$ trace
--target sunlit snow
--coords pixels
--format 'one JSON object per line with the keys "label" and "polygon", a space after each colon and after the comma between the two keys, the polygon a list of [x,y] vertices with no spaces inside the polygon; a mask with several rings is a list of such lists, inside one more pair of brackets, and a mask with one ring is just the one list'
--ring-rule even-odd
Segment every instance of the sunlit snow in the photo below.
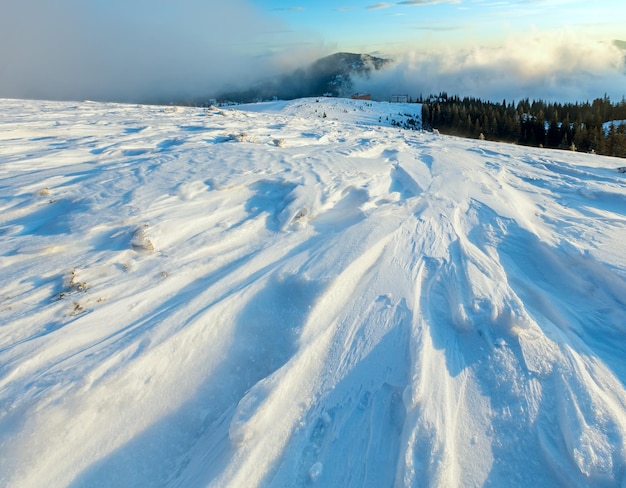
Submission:
{"label": "sunlit snow", "polygon": [[454,138],[391,126],[419,116],[421,106],[332,99],[309,99],[215,109],[0,100],[0,485],[10,487],[283,487],[626,486],[626,175],[617,172],[623,159]]}

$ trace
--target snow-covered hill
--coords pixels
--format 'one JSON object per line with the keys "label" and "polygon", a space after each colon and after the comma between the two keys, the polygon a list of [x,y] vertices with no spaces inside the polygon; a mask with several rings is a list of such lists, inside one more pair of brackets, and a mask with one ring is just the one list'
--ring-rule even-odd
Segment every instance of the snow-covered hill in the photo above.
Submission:
{"label": "snow-covered hill", "polygon": [[394,486],[626,486],[626,186],[619,159],[453,138],[390,127],[393,118],[419,116],[420,107],[331,99],[308,99],[218,110],[2,100],[0,109],[0,485],[9,487]]}

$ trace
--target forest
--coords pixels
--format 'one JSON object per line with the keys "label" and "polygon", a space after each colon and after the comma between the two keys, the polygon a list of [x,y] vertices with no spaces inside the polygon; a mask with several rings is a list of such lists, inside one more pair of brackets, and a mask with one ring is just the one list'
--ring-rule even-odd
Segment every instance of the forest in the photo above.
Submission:
{"label": "forest", "polygon": [[516,103],[503,100],[501,104],[468,97],[449,96],[446,92],[417,100],[423,104],[422,113],[423,128],[428,129],[436,129],[445,134],[542,147],[566,149],[626,158],[626,98],[614,104],[606,95],[591,102],[577,103],[557,103],[525,99]]}

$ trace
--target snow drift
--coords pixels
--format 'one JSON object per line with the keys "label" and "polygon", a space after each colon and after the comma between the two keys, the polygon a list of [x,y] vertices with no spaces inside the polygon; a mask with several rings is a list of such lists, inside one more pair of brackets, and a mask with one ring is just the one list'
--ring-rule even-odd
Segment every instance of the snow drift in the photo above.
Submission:
{"label": "snow drift", "polygon": [[0,264],[0,479],[2,486],[181,486],[623,486],[626,482],[626,309],[626,188],[618,159],[452,138],[391,127],[392,123],[420,116],[420,106],[331,99],[308,99],[218,110],[0,100]]}

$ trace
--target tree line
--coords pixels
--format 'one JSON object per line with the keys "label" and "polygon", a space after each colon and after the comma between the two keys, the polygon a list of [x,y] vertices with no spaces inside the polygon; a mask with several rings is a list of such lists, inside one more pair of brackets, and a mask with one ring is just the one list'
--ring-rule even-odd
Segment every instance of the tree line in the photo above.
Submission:
{"label": "tree line", "polygon": [[460,98],[443,92],[418,101],[422,104],[422,122],[425,129],[436,129],[445,134],[515,143],[532,146],[567,149],[626,158],[626,98],[614,104],[607,96],[583,103],[559,103],[525,99],[515,103],[504,100],[500,103],[482,100],[470,97]]}

